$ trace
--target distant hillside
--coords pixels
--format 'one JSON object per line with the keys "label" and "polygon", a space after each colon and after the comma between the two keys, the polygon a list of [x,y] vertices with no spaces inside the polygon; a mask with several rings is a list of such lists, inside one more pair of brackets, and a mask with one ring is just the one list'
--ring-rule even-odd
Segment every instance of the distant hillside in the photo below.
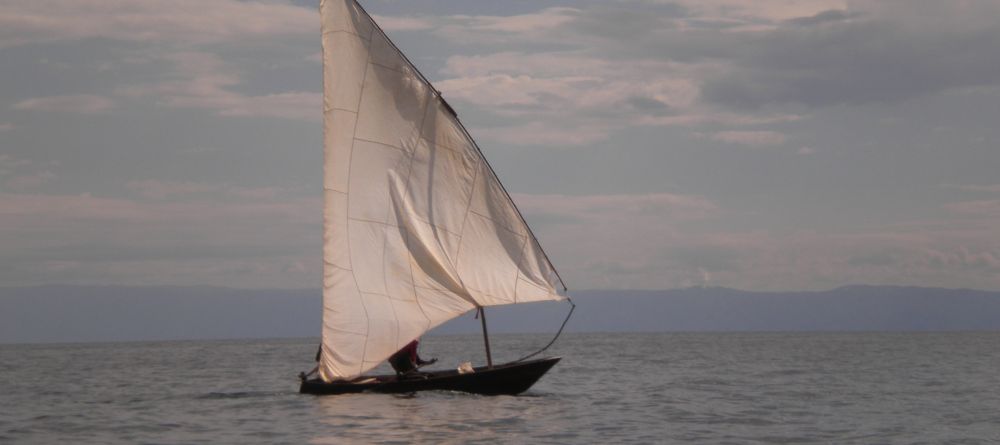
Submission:
{"label": "distant hillside", "polygon": [[[750,292],[724,288],[695,288],[660,291],[578,291],[572,296],[578,307],[566,330],[573,332],[630,331],[911,331],[934,330],[1000,330],[1000,292],[885,286],[850,286],[822,292]],[[320,325],[320,298],[318,290],[247,290],[211,287],[150,287],[46,286],[22,288],[0,288],[0,343],[292,337],[317,337]],[[557,328],[569,307],[564,304],[541,303],[489,309],[488,318],[491,332],[551,332]],[[436,329],[435,333],[449,334],[479,332],[479,323],[470,314]]]}

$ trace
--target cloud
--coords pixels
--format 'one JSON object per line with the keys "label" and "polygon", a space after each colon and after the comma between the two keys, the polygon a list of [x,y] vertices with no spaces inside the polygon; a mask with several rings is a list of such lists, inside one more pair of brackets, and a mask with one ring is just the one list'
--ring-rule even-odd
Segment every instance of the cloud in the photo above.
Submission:
{"label": "cloud", "polygon": [[33,163],[27,159],[16,159],[12,156],[8,154],[0,154],[0,175],[8,174],[12,172],[12,171],[21,167],[30,165]]}
{"label": "cloud", "polygon": [[637,121],[637,125],[664,126],[684,126],[691,127],[712,125],[735,126],[750,126],[794,122],[805,119],[807,115],[780,113],[771,113],[759,112],[752,114],[745,114],[714,111],[705,111],[699,110],[686,114],[659,116],[643,116]]}
{"label": "cloud", "polygon": [[373,15],[375,22],[379,24],[379,27],[386,31],[392,32],[397,31],[401,32],[412,31],[423,31],[435,29],[436,27],[432,20],[418,17],[400,17]]}
{"label": "cloud", "polygon": [[53,172],[35,163],[28,159],[16,159],[10,155],[6,154],[0,154],[0,179],[5,187],[16,190],[22,190],[36,188],[54,179],[56,176]]}
{"label": "cloud", "polygon": [[227,64],[218,56],[211,53],[191,51],[165,54],[161,57],[173,65],[169,80],[152,83],[123,86],[116,90],[117,95],[131,98],[154,97],[164,106],[179,108],[210,109],[221,116],[259,116],[312,121],[320,120],[322,98],[321,93],[305,92],[289,92],[260,95],[250,95],[236,92],[232,89],[242,83],[237,70]]}
{"label": "cloud", "polygon": [[[600,128],[606,135],[584,139],[596,141],[633,126],[677,126],[700,127],[721,124],[730,128],[711,128],[722,141],[752,145],[780,145],[786,141],[777,134],[754,129],[731,128],[803,119],[812,108],[902,100],[961,86],[1000,83],[1000,57],[981,56],[1000,43],[1000,28],[984,22],[970,29],[956,25],[968,20],[961,13],[949,12],[951,26],[913,27],[898,15],[910,7],[897,2],[885,7],[870,7],[865,3],[821,0],[802,2],[780,0],[755,2],[733,0],[714,2],[681,1],[682,8],[671,11],[648,9],[656,1],[549,10],[509,17],[515,23],[538,23],[548,17],[559,17],[546,28],[524,25],[522,36],[479,31],[483,18],[451,17],[437,22],[448,26],[450,31],[440,35],[455,42],[469,43],[467,33],[478,36],[477,44],[518,50],[449,57],[438,85],[454,102],[465,102],[503,117],[550,128]],[[530,134],[518,134],[516,140],[530,144]],[[500,17],[490,17],[490,23],[502,21]]]}
{"label": "cloud", "polygon": [[[451,93],[455,98],[482,105],[540,105],[552,109],[564,109],[565,102],[582,109],[618,109],[634,104],[635,99],[650,101],[670,107],[682,108],[693,104],[698,94],[697,82],[693,79],[695,73],[686,71],[685,65],[653,60],[636,60],[624,66],[616,61],[576,51],[564,52],[542,52],[538,53],[504,52],[478,56],[453,56],[448,59],[442,73],[453,77],[437,83],[442,90]],[[478,90],[483,94],[474,94]]]}
{"label": "cloud", "polygon": [[686,244],[685,231],[720,217],[725,214],[716,204],[701,196],[666,193],[644,194],[566,195],[557,194],[539,195],[514,194],[514,199],[548,253],[565,277],[572,277],[570,285],[576,288],[625,288],[657,285],[669,287],[679,286],[693,279],[700,280],[703,276],[702,271],[673,268],[661,257],[664,250],[677,248]]}
{"label": "cloud", "polygon": [[[637,125],[657,125],[646,118],[688,113],[697,100],[698,86],[693,74],[676,64],[652,60],[640,60],[624,65],[579,51],[530,53],[502,52],[477,56],[454,56],[448,59],[442,73],[450,77],[435,84],[451,102],[470,104],[509,119],[520,120],[514,133],[510,128],[499,127],[480,133],[496,135],[495,139],[523,145],[581,145],[605,139],[613,132]],[[564,134],[566,144],[561,144],[556,136]]]}
{"label": "cloud", "polygon": [[248,200],[272,200],[281,195],[288,195],[289,191],[271,187],[262,187],[252,188],[221,184],[152,180],[145,180],[141,181],[130,181],[124,187],[144,198],[155,200],[174,199],[178,198],[187,199],[203,199],[236,198]]}
{"label": "cloud", "polygon": [[[281,192],[270,195],[248,188],[202,184],[144,181],[130,185],[138,194],[133,198],[116,198],[82,194],[0,193],[0,262],[13,266],[0,269],[0,280],[13,285],[42,283],[195,284],[236,285],[242,287],[304,287],[306,282],[319,282],[320,249],[318,243],[321,221],[322,198]],[[146,198],[143,194],[158,187],[165,191],[163,197]],[[318,265],[300,269],[295,264]]]}
{"label": "cloud", "polygon": [[[521,34],[534,31],[544,30],[564,24],[574,19],[580,12],[578,8],[564,7],[550,7],[536,13],[508,16],[474,16],[469,18],[473,27],[490,31]],[[455,16],[454,19],[461,19],[461,16]]]}
{"label": "cloud", "polygon": [[560,101],[561,103],[575,91],[594,86],[596,78],[588,77],[571,77],[555,79],[537,78],[526,76],[513,76],[505,74],[497,74],[487,76],[452,79],[437,82],[437,86],[452,99],[478,105],[502,107],[511,106],[527,111],[534,107],[542,107],[549,108],[553,106],[552,101]]}
{"label": "cloud", "polygon": [[28,174],[12,176],[4,182],[5,186],[14,189],[24,189],[37,188],[55,178],[55,174],[48,170],[44,170]]}
{"label": "cloud", "polygon": [[299,7],[279,2],[245,2],[233,0],[215,0],[208,2],[197,0],[147,0],[140,2],[124,2],[100,0],[77,0],[70,2],[61,2],[30,0],[13,0],[0,3],[0,47],[59,41],[74,41],[91,38],[100,38],[138,42],[171,42],[175,44],[201,44],[289,35],[317,35],[319,25],[315,9]]}
{"label": "cloud", "polygon": [[682,5],[693,15],[704,17],[730,17],[748,20],[779,21],[812,16],[830,10],[844,9],[847,2],[843,0],[719,0],[711,1],[689,0],[651,0],[656,3],[676,3]]}
{"label": "cloud", "polygon": [[109,112],[115,105],[115,101],[103,96],[82,94],[83,95],[68,95],[31,98],[20,101],[11,107],[16,110],[51,112],[61,112],[85,114],[99,114]]}
{"label": "cloud", "polygon": [[786,141],[787,137],[782,133],[771,131],[723,131],[709,135],[710,139],[727,143],[754,146],[776,146],[783,145]]}
{"label": "cloud", "polygon": [[[321,98],[319,92],[281,91],[264,94],[238,93],[235,88],[243,83],[236,67],[211,51],[220,51],[218,44],[226,43],[236,48],[254,46],[256,53],[269,46],[287,44],[289,38],[316,39],[320,29],[316,9],[295,6],[281,2],[220,0],[208,2],[193,0],[153,0],[128,3],[100,0],[82,0],[71,2],[16,0],[0,4],[0,48],[21,45],[54,42],[76,42],[83,39],[101,39],[139,43],[143,56],[124,55],[122,61],[167,62],[173,66],[171,71],[156,73],[168,80],[148,80],[144,83],[119,86],[114,94],[128,98],[151,97],[159,104],[171,107],[209,109],[223,116],[258,116],[315,121],[319,119]],[[106,96],[82,94],[25,99],[13,107],[22,110],[59,111],[94,114],[107,112],[120,104]],[[103,63],[101,70],[115,69],[113,63]]]}
{"label": "cloud", "polygon": [[704,197],[677,194],[593,195],[536,195],[514,194],[514,198],[556,265],[574,288],[669,288],[706,284],[706,278],[716,285],[765,290],[798,289],[823,289],[850,283],[895,284],[984,288],[1000,288],[1000,205],[995,202],[970,204],[971,213],[957,213],[943,219],[858,227],[845,231],[796,230],[791,232],[724,229],[726,221],[739,218],[738,212],[723,208]]}
{"label": "cloud", "polygon": [[[968,8],[946,7],[928,2],[884,2],[875,7],[868,3],[853,4],[861,10],[838,13],[852,18],[848,20],[824,20],[822,30],[803,26],[801,21],[777,27],[773,31],[731,40],[733,51],[727,59],[730,68],[706,79],[703,91],[705,100],[729,107],[754,109],[762,107],[796,105],[817,108],[845,104],[898,102],[955,88],[1000,85],[1000,56],[990,49],[1000,46],[1000,27],[995,23],[984,23],[976,14],[1000,15],[1000,3],[968,1]],[[810,19],[814,22],[821,17],[815,16]]]}
{"label": "cloud", "polygon": [[[568,9],[555,8],[506,18],[490,17],[487,22],[526,23],[519,34],[482,31],[482,20],[458,17],[439,20],[451,30],[441,35],[455,42],[487,44],[493,47],[517,47],[521,55],[502,53],[477,60],[475,56],[449,62],[449,74],[465,77],[505,74],[542,78],[571,75],[649,83],[658,79],[687,79],[694,88],[698,107],[751,115],[762,108],[792,106],[818,108],[840,105],[899,101],[956,88],[1000,85],[1000,56],[990,49],[1000,46],[1000,25],[984,18],[1000,15],[1000,4],[989,1],[967,1],[958,8],[946,3],[889,1],[884,2],[767,0],[762,2],[738,0],[707,2],[683,0],[679,1],[643,1]],[[542,53],[553,55],[552,46],[578,60],[555,59],[546,66]],[[653,61],[664,64],[636,77],[636,64]],[[652,9],[650,5],[681,4],[681,11],[668,12]],[[558,16],[546,27],[529,26]],[[476,63],[483,66],[475,70],[455,68]],[[619,77],[606,77],[607,67],[616,70]],[[552,73],[567,63],[571,68],[560,74]],[[516,63],[500,65],[501,59]]]}
{"label": "cloud", "polygon": [[487,76],[502,73],[510,75],[530,75],[538,77],[555,77],[578,76],[582,73],[596,73],[601,75],[611,72],[612,62],[578,52],[549,52],[527,53],[520,51],[505,51],[496,53],[467,56],[459,55],[449,57],[441,73],[445,75],[462,78]]}
{"label": "cloud", "polygon": [[951,189],[955,189],[970,192],[999,193],[1000,193],[1000,184],[984,185],[979,185],[967,184],[963,185],[957,184],[943,184],[942,187]]}
{"label": "cloud", "polygon": [[835,9],[830,10],[824,11],[812,16],[798,17],[785,20],[785,23],[800,26],[814,26],[834,22],[846,21],[864,15],[859,12],[851,12]]}
{"label": "cloud", "polygon": [[551,194],[541,195],[514,194],[515,201],[528,214],[555,214],[572,220],[591,219],[599,219],[670,218],[676,220],[700,220],[716,215],[719,211],[718,206],[705,198],[697,196],[663,193],[645,194],[572,195]]}
{"label": "cloud", "polygon": [[[846,125],[838,135],[858,129],[838,117],[893,113],[901,127],[913,116],[898,103],[945,92],[1000,85],[998,3],[990,1],[949,2],[794,0],[623,0],[583,3],[508,16],[383,16],[376,19],[392,32],[423,39],[413,44],[433,50],[417,59],[437,70],[438,86],[463,114],[470,109],[474,136],[510,144],[555,147],[595,145],[611,137],[647,145],[661,135],[690,132],[703,138],[656,159],[709,166],[696,148],[711,141],[748,146],[785,146],[789,154],[813,155],[832,125]],[[741,222],[749,207],[786,196],[752,188],[733,195],[731,184],[759,183],[758,172],[738,173],[709,196],[663,193],[514,196],[573,287],[674,287],[707,282],[754,289],[822,288],[856,281],[999,288],[1000,205],[993,195],[952,202],[919,201],[940,220],[875,225],[910,207],[905,196],[889,191],[900,207],[856,222],[822,221],[826,231],[795,230],[795,221],[811,221],[808,209]],[[68,187],[83,190],[94,179],[14,156],[0,154],[0,259],[25,258],[16,271],[0,270],[3,282],[50,279],[111,282],[204,283],[274,286],[318,282],[319,199],[294,190],[201,182],[186,175],[100,186],[107,194],[75,194]],[[315,122],[321,115],[320,93],[277,86],[276,80],[316,75],[318,22],[315,9],[282,2],[210,1],[62,2],[14,0],[0,4],[0,48],[34,44],[9,52],[56,59],[44,65],[56,75],[79,75],[86,94],[15,98],[7,106],[22,112],[124,113],[137,103],[222,116],[250,116]],[[677,180],[676,189],[697,191],[712,174],[671,174],[667,179],[639,177],[657,171],[654,164],[614,186],[631,192]],[[983,184],[945,185],[953,195],[1000,192],[987,178]],[[607,157],[596,149],[581,151],[580,172],[598,165]],[[111,48],[86,71],[70,57],[90,57],[95,47]],[[852,137],[828,148],[849,166]],[[11,119],[14,138],[28,134],[30,122]],[[770,165],[790,183],[811,170],[788,171]],[[215,141],[221,152],[201,157],[221,159],[231,144]],[[955,108],[927,108],[926,120]],[[875,141],[889,132],[853,135]],[[816,162],[790,162],[795,167],[816,168]],[[983,146],[990,133],[971,132]],[[854,172],[832,175],[854,181]],[[662,132],[652,126],[681,127]],[[778,188],[784,181],[763,181]]]}
{"label": "cloud", "polygon": [[439,20],[435,34],[456,42],[473,43],[486,43],[499,40],[507,42],[533,40],[548,34],[553,29],[572,21],[580,12],[578,8],[564,7],[551,7],[533,13],[508,16],[491,16],[481,15],[477,16],[459,15],[447,16]]}
{"label": "cloud", "polygon": [[1000,200],[976,200],[972,201],[965,201],[950,203],[945,205],[946,210],[959,214],[981,216],[1000,218]]}
{"label": "cloud", "polygon": [[607,128],[593,126],[573,127],[558,126],[553,124],[533,123],[514,126],[474,128],[471,132],[476,139],[488,140],[523,146],[540,146],[567,147],[587,145],[607,138],[611,130]]}

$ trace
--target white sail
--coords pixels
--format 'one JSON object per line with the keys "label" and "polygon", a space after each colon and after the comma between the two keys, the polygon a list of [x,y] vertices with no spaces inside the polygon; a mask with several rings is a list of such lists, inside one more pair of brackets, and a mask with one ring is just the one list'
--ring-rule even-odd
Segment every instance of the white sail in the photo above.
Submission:
{"label": "white sail", "polygon": [[373,368],[403,346],[435,326],[477,307],[561,299],[565,288],[512,202],[449,106],[354,0],[321,0],[324,83],[324,261],[323,322],[320,376],[326,381],[357,376]]}

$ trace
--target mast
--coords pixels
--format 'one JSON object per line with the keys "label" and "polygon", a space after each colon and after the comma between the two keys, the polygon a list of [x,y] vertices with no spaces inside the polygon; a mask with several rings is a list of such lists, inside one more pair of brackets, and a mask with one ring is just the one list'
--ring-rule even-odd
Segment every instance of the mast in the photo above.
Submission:
{"label": "mast", "polygon": [[487,361],[488,368],[493,368],[492,360],[487,328],[485,313],[485,308],[481,306],[478,309],[478,314],[481,319]]}

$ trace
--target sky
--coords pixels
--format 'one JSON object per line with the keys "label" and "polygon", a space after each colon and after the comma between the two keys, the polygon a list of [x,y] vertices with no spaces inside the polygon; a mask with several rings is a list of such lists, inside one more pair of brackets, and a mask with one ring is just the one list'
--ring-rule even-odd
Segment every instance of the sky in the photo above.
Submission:
{"label": "sky", "polygon": [[[705,285],[757,290],[822,290],[850,284],[888,284],[1000,290],[1000,43],[1000,1],[714,0],[489,1],[477,0],[370,0],[361,2],[453,106],[497,171],[570,289],[658,289]],[[319,288],[321,281],[322,130],[319,19],[316,1],[154,0],[5,0],[0,3],[0,286],[56,285],[210,285],[249,288]]]}

